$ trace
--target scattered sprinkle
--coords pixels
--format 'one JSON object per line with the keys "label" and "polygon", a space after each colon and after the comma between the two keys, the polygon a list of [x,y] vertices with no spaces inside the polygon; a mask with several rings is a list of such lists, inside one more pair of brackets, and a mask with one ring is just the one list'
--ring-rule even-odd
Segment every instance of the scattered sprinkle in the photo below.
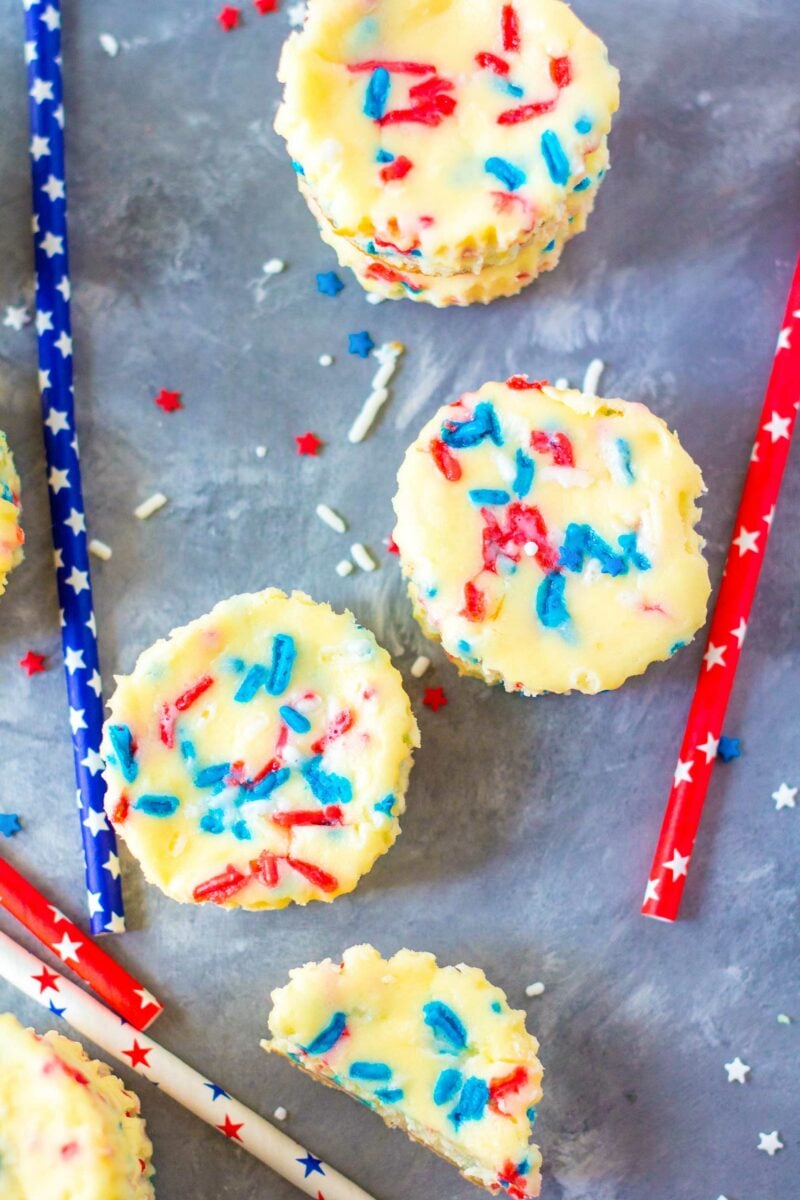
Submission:
{"label": "scattered sprinkle", "polygon": [[289,4],[286,10],[287,15],[290,26],[294,28],[300,28],[304,23],[306,15],[306,5],[305,0],[296,0],[296,2]]}
{"label": "scattered sprinkle", "polygon": [[162,388],[154,398],[154,403],[165,412],[170,413],[182,408],[181,398],[182,393],[178,391],[171,391]]}
{"label": "scattered sprinkle", "polygon": [[396,370],[398,360],[405,348],[400,341],[385,342],[373,351],[373,355],[378,361],[379,367],[372,380],[371,391],[350,429],[348,433],[348,440],[353,444],[360,443],[369,431],[389,395],[388,385]]}
{"label": "scattered sprinkle", "polygon": [[429,687],[425,689],[423,700],[423,705],[429,708],[434,712],[438,712],[438,710],[448,704],[448,699],[442,687]]}
{"label": "scattered sprinkle", "polygon": [[741,756],[741,744],[739,738],[731,738],[723,735],[719,738],[718,749],[718,757],[723,763],[727,763]]}
{"label": "scattered sprinkle", "polygon": [[5,315],[3,319],[3,325],[9,327],[18,332],[22,330],[31,320],[30,314],[25,306],[7,306],[5,310]]}
{"label": "scattered sprinkle", "polygon": [[554,387],[559,390],[565,390],[569,388],[569,380],[565,377],[560,377],[554,382]]}
{"label": "scattered sprinkle", "polygon": [[302,456],[317,456],[320,449],[325,443],[312,432],[308,432],[302,435],[296,435],[294,439],[296,443],[297,453]]}
{"label": "scattered sprinkle", "polygon": [[733,1061],[724,1064],[724,1068],[727,1074],[727,1081],[744,1084],[751,1069],[748,1065],[744,1064],[738,1056]]}
{"label": "scattered sprinkle", "polygon": [[330,354],[323,354],[319,356],[318,361],[319,365],[324,367],[328,367],[332,365],[334,360]]}
{"label": "scattered sprinkle", "polygon": [[338,533],[342,533],[346,531],[347,527],[346,521],[337,513],[325,504],[321,503],[316,506],[316,514],[325,524]]}
{"label": "scattered sprinkle", "polygon": [[374,306],[382,303],[388,298],[375,292],[366,293],[366,302]]}
{"label": "scattered sprinkle", "polygon": [[134,510],[134,515],[137,519],[142,520],[148,519],[163,507],[167,502],[167,498],[162,492],[156,492],[139,504]]}
{"label": "scattered sprinkle", "polygon": [[343,559],[335,566],[336,573],[341,577],[345,577],[353,573],[354,569],[353,563],[347,559]]}
{"label": "scattered sprinkle", "polygon": [[798,791],[798,787],[790,787],[783,781],[777,790],[771,794],[776,803],[776,810],[780,810],[784,808],[795,808]]}
{"label": "scattered sprinkle", "polygon": [[19,665],[26,673],[30,677],[38,673],[43,673],[46,669],[45,664],[46,656],[35,652],[29,649],[23,658],[19,660]]}
{"label": "scattered sprinkle", "polygon": [[784,1025],[790,1025],[792,1022],[792,1018],[788,1015],[784,1013],[779,1013],[777,1016],[777,1023]]}
{"label": "scattered sprinkle", "polygon": [[113,58],[117,56],[120,50],[120,45],[116,37],[109,33],[101,33],[98,40],[102,48],[106,54]]}
{"label": "scattered sprinkle", "polygon": [[320,294],[334,297],[342,291],[345,285],[336,272],[331,271],[316,274],[316,283],[317,289]]}
{"label": "scattered sprinkle", "polygon": [[398,546],[391,534],[388,538],[384,539],[387,554],[395,555],[399,555],[400,551]]}
{"label": "scattered sprinkle", "polygon": [[263,273],[267,276],[273,276],[282,273],[286,268],[286,264],[283,260],[276,258],[272,258],[263,264],[262,269]]}
{"label": "scattered sprinkle", "polygon": [[357,355],[363,359],[366,359],[374,347],[374,342],[367,331],[358,331],[360,332],[348,334],[348,351],[350,354]]}
{"label": "scattered sprinkle", "polygon": [[530,998],[541,996],[545,991],[545,986],[543,982],[534,982],[534,983],[527,985],[525,989],[525,995]]}
{"label": "scattered sprinkle", "polygon": [[757,1149],[764,1151],[771,1157],[785,1146],[780,1139],[778,1131],[775,1130],[768,1134],[759,1133],[759,1141]]}
{"label": "scattered sprinkle", "polygon": [[605,363],[600,359],[595,358],[590,363],[586,371],[581,389],[584,394],[591,395],[596,395],[602,374],[605,369]]}
{"label": "scattered sprinkle", "polygon": [[226,5],[221,9],[216,18],[219,24],[224,31],[230,31],[239,26],[241,19],[241,9],[233,6]]}
{"label": "scattered sprinkle", "polygon": [[[286,1120],[288,1116],[288,1112],[286,1108],[282,1106],[278,1106],[274,1111],[273,1115],[275,1119],[282,1122]],[[261,0],[262,3],[273,3],[274,5],[275,0]],[[269,9],[265,9],[262,11],[270,11]],[[257,4],[258,0],[256,0]]]}
{"label": "scattered sprinkle", "polygon": [[255,453],[258,458],[262,459],[266,457],[267,451],[267,447],[264,445],[259,445],[255,447]]}
{"label": "scattered sprinkle", "polygon": [[358,567],[367,572],[371,572],[377,569],[378,565],[377,561],[368,549],[361,543],[357,542],[352,544],[350,548],[350,552],[353,560]]}
{"label": "scattered sprinkle", "polygon": [[99,539],[94,538],[89,541],[88,548],[89,552],[96,557],[104,561],[108,561],[112,556],[113,551],[106,543]]}
{"label": "scattered sprinkle", "polygon": [[424,655],[420,655],[415,660],[410,669],[411,677],[420,678],[427,672],[431,664],[431,660]]}
{"label": "scattered sprinkle", "polygon": [[18,815],[13,813],[8,814],[0,813],[0,835],[8,838],[13,836],[21,830],[21,825]]}
{"label": "scattered sprinkle", "polygon": [[[253,5],[257,12],[263,15],[277,11],[278,7],[278,0],[253,0]],[[276,1110],[276,1118],[278,1111],[284,1111],[285,1115],[285,1110]],[[277,1119],[285,1119],[285,1117]]]}

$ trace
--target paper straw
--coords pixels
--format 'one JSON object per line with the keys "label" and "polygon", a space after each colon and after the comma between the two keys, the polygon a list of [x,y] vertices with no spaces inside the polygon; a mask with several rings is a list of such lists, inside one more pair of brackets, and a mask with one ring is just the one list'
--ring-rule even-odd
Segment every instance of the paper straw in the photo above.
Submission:
{"label": "paper straw", "polygon": [[31,134],[31,153],[39,379],[57,587],[62,617],[62,641],[92,933],[124,931],[124,916],[115,838],[103,811],[104,786],[100,750],[103,715],[102,694],[72,391],[72,350],[65,186],[64,121],[60,59],[60,0],[24,0]]}
{"label": "paper straw", "polygon": [[0,977],[127,1066],[131,1067],[205,1122],[229,1138],[315,1200],[371,1200],[369,1195],[297,1142],[233,1098],[225,1089],[202,1075],[146,1036],[139,1036],[96,999],[56,972],[49,972],[41,961],[0,931]]}
{"label": "paper straw", "polygon": [[63,963],[84,980],[95,993],[138,1030],[145,1030],[163,1012],[163,1007],[149,991],[85,934],[4,859],[0,856],[0,905],[22,924],[45,946],[60,957]]}
{"label": "paper straw", "polygon": [[800,398],[800,260],[795,271],[772,371],[738,511],[700,673],[641,910],[644,915],[668,921],[676,920],[734,680],[772,524],[775,508],[795,426]]}

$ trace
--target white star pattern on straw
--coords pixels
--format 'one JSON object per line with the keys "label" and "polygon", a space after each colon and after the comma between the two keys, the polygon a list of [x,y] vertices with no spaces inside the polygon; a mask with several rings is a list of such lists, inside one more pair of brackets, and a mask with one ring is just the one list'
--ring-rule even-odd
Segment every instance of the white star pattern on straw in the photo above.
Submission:
{"label": "white star pattern on straw", "polygon": [[96,837],[101,831],[105,831],[108,827],[104,813],[89,809],[83,821],[83,825],[90,830],[93,837]]}
{"label": "white star pattern on straw", "polygon": [[65,933],[59,942],[54,943],[52,949],[61,957],[62,961],[67,962],[71,959],[78,962],[78,953],[83,943],[70,939],[69,935]]}
{"label": "white star pattern on straw", "polygon": [[38,372],[38,379],[39,389],[42,393],[51,387],[50,373],[49,369],[45,370],[40,369]]}
{"label": "white star pattern on straw", "polygon": [[724,1068],[727,1074],[727,1081],[745,1084],[747,1076],[750,1072],[750,1067],[742,1062],[738,1055],[733,1061],[724,1064]]}
{"label": "white star pattern on straw", "polygon": [[41,310],[37,312],[35,321],[37,333],[42,334],[53,329],[52,312],[46,312]]}
{"label": "white star pattern on straw", "polygon": [[776,811],[785,808],[795,809],[796,805],[796,799],[798,792],[798,787],[791,788],[783,781],[777,790],[772,793],[772,799],[774,799],[776,804]]}
{"label": "white star pattern on straw", "polygon": [[68,919],[62,911],[55,906],[49,904],[48,906],[53,915],[54,923],[57,924],[63,921],[67,921]]}
{"label": "white star pattern on straw", "polygon": [[117,933],[125,932],[125,918],[112,911],[110,921],[106,924],[105,928],[108,932]]}
{"label": "white star pattern on straw", "polygon": [[77,567],[73,566],[71,571],[65,578],[65,582],[77,595],[84,591],[89,589],[88,572],[79,570]]}
{"label": "white star pattern on straw", "polygon": [[95,617],[93,610],[89,617],[85,622],[85,625],[96,638],[97,632]]}
{"label": "white star pattern on straw", "polygon": [[46,100],[54,100],[52,82],[36,78],[29,93],[36,103],[39,104]]}
{"label": "white star pattern on straw", "polygon": [[5,315],[3,321],[3,325],[19,333],[30,321],[30,316],[27,309],[23,306],[7,306],[5,310]]}
{"label": "white star pattern on straw", "polygon": [[51,155],[49,138],[39,135],[33,135],[30,144],[30,152],[35,162],[38,162],[41,158]]}
{"label": "white star pattern on straw", "polygon": [[710,730],[705,743],[698,743],[697,749],[705,754],[707,764],[715,759],[717,755],[719,743],[719,739],[715,738]]}
{"label": "white star pattern on straw", "polygon": [[120,874],[119,857],[112,852],[109,855],[103,866],[105,870],[109,871],[113,879],[119,878]]}
{"label": "white star pattern on straw", "polygon": [[762,1133],[758,1133],[759,1141],[757,1149],[765,1152],[771,1157],[775,1155],[779,1150],[783,1149],[784,1144],[780,1139],[778,1131],[776,1130],[768,1134]]}
{"label": "white star pattern on straw", "polygon": [[789,430],[791,422],[791,418],[787,417],[781,417],[779,413],[773,411],[769,422],[765,423],[763,427],[763,431],[769,433],[772,444],[783,438],[789,440],[790,436]]}
{"label": "white star pattern on straw", "polygon": [[64,657],[65,669],[72,675],[79,669],[86,669],[83,650],[77,650],[67,646]]}
{"label": "white star pattern on straw", "polygon": [[102,690],[102,682],[101,677],[98,671],[94,669],[87,684],[90,689],[94,691],[96,696],[100,697]]}
{"label": "white star pattern on straw", "polygon": [[41,190],[48,196],[52,203],[60,199],[65,199],[65,186],[64,181],[51,174],[48,178],[45,184],[42,185]]}
{"label": "white star pattern on straw", "polygon": [[658,889],[659,887],[659,880],[655,879],[649,879],[646,888],[644,900],[645,903],[652,901],[659,901],[660,898]]}
{"label": "white star pattern on straw", "polygon": [[706,669],[711,669],[716,666],[726,666],[724,656],[726,647],[722,646],[716,646],[710,642],[703,657]]}
{"label": "white star pattern on straw", "polygon": [[72,508],[70,511],[70,516],[63,521],[64,525],[70,528],[75,536],[86,532],[85,515]]}
{"label": "white star pattern on straw", "polygon": [[52,5],[48,5],[48,7],[41,13],[40,18],[51,32],[60,27],[61,21],[59,12]]}
{"label": "white star pattern on straw", "polygon": [[[102,756],[96,750],[89,748],[80,764],[86,766],[89,771],[93,776],[101,772],[105,764]],[[100,813],[103,823],[103,827],[106,827],[105,822],[105,817]]]}
{"label": "white star pattern on straw", "polygon": [[134,989],[134,994],[140,997],[140,1001],[142,1008],[153,1006],[159,1006],[159,1003],[153,995],[145,988]]}
{"label": "white star pattern on straw", "polygon": [[56,494],[64,488],[69,488],[69,473],[67,469],[60,470],[54,467],[49,471],[48,482],[51,490]]}
{"label": "white star pattern on straw", "polygon": [[664,868],[672,872],[673,881],[688,874],[688,866],[690,859],[690,855],[682,856],[676,848],[673,853],[673,859],[662,864]]}
{"label": "white star pattern on straw", "polygon": [[745,638],[747,630],[747,623],[742,617],[736,627],[731,631],[731,635],[737,639],[738,647],[740,649],[742,648]]}
{"label": "white star pattern on straw", "polygon": [[677,786],[683,783],[692,783],[692,778],[691,771],[694,765],[693,760],[684,761],[679,758],[674,774],[674,785]]}
{"label": "white star pattern on straw", "polygon": [[48,258],[64,254],[63,241],[63,236],[53,234],[52,232],[48,231],[40,243],[40,248],[44,251]]}
{"label": "white star pattern on straw", "polygon": [[770,509],[768,513],[763,516],[762,519],[767,526],[771,527],[774,518],[775,510],[774,504]]}
{"label": "white star pattern on straw", "polygon": [[791,327],[785,327],[779,332],[776,350],[776,354],[782,350],[791,350],[790,337],[792,332]]}
{"label": "white star pattern on straw", "polygon": [[732,542],[738,549],[740,556],[742,556],[749,552],[758,553],[758,539],[760,535],[759,531],[748,531],[743,525]]}
{"label": "white star pattern on straw", "polygon": [[57,348],[63,357],[69,357],[72,353],[72,339],[63,329],[58,338],[54,342],[55,347]]}
{"label": "white star pattern on straw", "polygon": [[44,423],[54,436],[60,432],[69,432],[69,423],[66,413],[51,407]]}
{"label": "white star pattern on straw", "polygon": [[87,728],[85,717],[85,710],[69,707],[69,719],[71,728],[73,734],[77,734],[79,730]]}
{"label": "white star pattern on straw", "polygon": [[103,905],[102,904],[100,892],[93,892],[87,889],[87,904],[90,917],[102,912]]}
{"label": "white star pattern on straw", "polygon": [[24,44],[24,57],[26,65],[28,65],[38,60],[38,50],[34,41],[26,41]]}
{"label": "white star pattern on straw", "polygon": [[59,291],[65,301],[69,301],[71,297],[71,287],[69,279],[67,276],[63,276],[59,283],[56,286],[56,290]]}

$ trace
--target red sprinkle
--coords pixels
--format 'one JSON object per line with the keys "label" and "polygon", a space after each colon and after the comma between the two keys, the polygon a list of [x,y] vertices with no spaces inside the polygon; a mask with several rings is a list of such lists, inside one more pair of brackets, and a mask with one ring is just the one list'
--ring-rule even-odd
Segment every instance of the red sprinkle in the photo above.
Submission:
{"label": "red sprinkle", "polygon": [[181,397],[182,393],[177,391],[170,391],[162,388],[154,398],[154,403],[165,412],[169,413],[178,410],[182,408]]}
{"label": "red sprinkle", "polygon": [[241,17],[241,10],[237,7],[225,5],[221,10],[217,16],[217,20],[224,31],[230,31],[237,27],[240,23]]}
{"label": "red sprinkle", "polygon": [[378,68],[382,68],[390,72],[417,75],[424,75],[434,73],[437,69],[433,65],[403,60],[385,60],[375,59],[347,65],[347,70],[352,73],[365,72],[371,72]]}
{"label": "red sprinkle", "polygon": [[497,123],[501,125],[513,125],[530,120],[538,116],[551,112],[555,108],[556,100],[536,102],[501,112],[497,119]]}
{"label": "red sprinkle", "polygon": [[384,126],[409,122],[432,126],[438,126],[446,116],[451,115],[456,107],[456,101],[453,97],[443,93],[438,93],[429,100],[410,109],[389,111],[376,121],[378,125]]}
{"label": "red sprinkle", "polygon": [[266,850],[260,854],[258,859],[251,863],[251,869],[253,876],[257,878],[267,887],[275,887],[278,883],[279,878],[277,858]]}
{"label": "red sprinkle", "polygon": [[243,873],[231,864],[225,871],[205,881],[194,888],[193,898],[198,901],[209,901],[213,903],[221,903],[241,890],[248,883],[249,876]]}
{"label": "red sprinkle", "polygon": [[398,244],[382,238],[376,234],[373,239],[376,246],[391,249],[402,255],[407,255],[420,246],[419,238],[414,237],[406,247],[402,247]]}
{"label": "red sprinkle", "polygon": [[505,1097],[518,1091],[528,1081],[528,1073],[525,1067],[519,1065],[508,1075],[492,1082],[489,1084],[490,1106],[494,1111],[502,1112],[499,1106],[499,1101]]}
{"label": "red sprinkle", "polygon": [[520,561],[522,547],[529,542],[535,543],[538,552],[537,560],[544,571],[553,570],[559,565],[559,552],[549,541],[547,526],[538,509],[515,501],[507,510],[508,522],[505,530],[489,509],[482,509],[481,514],[485,523],[482,540],[484,569],[496,573],[498,556],[502,554],[516,563]]}
{"label": "red sprinkle", "polygon": [[310,882],[325,892],[331,893],[339,888],[338,881],[335,877],[313,864],[287,857],[287,863]]}
{"label": "red sprinkle", "polygon": [[386,541],[386,552],[393,555],[399,555],[400,549],[393,537],[390,534]]}
{"label": "red sprinkle", "polygon": [[206,675],[191,686],[175,701],[175,708],[179,711],[184,712],[212,685],[214,681],[213,677]]}
{"label": "red sprinkle", "polygon": [[392,162],[383,167],[379,173],[383,182],[387,182],[403,179],[413,167],[413,163],[406,156],[400,155]]}
{"label": "red sprinkle", "polygon": [[550,67],[550,74],[553,81],[560,89],[566,88],[572,81],[572,71],[570,57],[551,58]]}
{"label": "red sprinkle", "polygon": [[381,263],[372,262],[366,272],[368,278],[382,279],[387,282],[408,282],[400,272]]}
{"label": "red sprinkle", "polygon": [[126,819],[129,813],[130,807],[130,802],[127,794],[123,792],[118,801],[111,816],[112,825],[117,825],[123,823]]}
{"label": "red sprinkle", "polygon": [[68,1160],[74,1157],[79,1151],[79,1143],[74,1140],[61,1145],[59,1152],[60,1156],[63,1160]]}
{"label": "red sprinkle", "polygon": [[458,482],[462,476],[462,469],[458,460],[446,445],[439,438],[433,438],[430,444],[430,452],[438,469],[449,482]]}
{"label": "red sprinkle", "polygon": [[429,687],[425,689],[423,700],[423,705],[435,712],[448,704],[448,700],[442,687]]}
{"label": "red sprinkle", "polygon": [[478,66],[492,71],[499,76],[507,76],[510,71],[510,67],[508,63],[499,56],[489,52],[480,52],[475,56]]}
{"label": "red sprinkle", "polygon": [[534,450],[541,453],[550,454],[555,465],[561,465],[571,467],[575,466],[573,447],[568,437],[563,432],[549,433],[542,431],[533,431],[531,435],[531,445]]}
{"label": "red sprinkle", "polygon": [[465,607],[462,613],[469,620],[473,622],[479,622],[484,620],[486,616],[486,597],[484,592],[471,581],[465,584],[464,590],[465,600]]}
{"label": "red sprinkle", "polygon": [[540,390],[545,386],[549,386],[549,381],[545,380],[529,381],[525,375],[515,375],[506,379],[506,386],[513,390]]}
{"label": "red sprinkle", "polygon": [[409,90],[409,96],[413,99],[430,99],[438,95],[443,92],[454,90],[454,83],[435,74],[433,77],[413,86]]}
{"label": "red sprinkle", "polygon": [[161,708],[159,716],[159,733],[162,743],[169,749],[173,749],[175,744],[174,737],[174,726],[175,716],[169,704],[164,703]]}
{"label": "red sprinkle", "polygon": [[325,733],[311,745],[312,754],[321,754],[328,745],[350,730],[354,722],[354,718],[351,710],[345,709],[338,713],[329,724]]}
{"label": "red sprinkle", "polygon": [[26,673],[30,677],[34,675],[45,671],[45,655],[28,650],[23,658],[19,660],[19,665]]}
{"label": "red sprinkle", "polygon": [[502,1194],[514,1200],[526,1200],[528,1195],[525,1176],[520,1173],[516,1165],[509,1160],[505,1164],[499,1177],[499,1182],[502,1188]]}
{"label": "red sprinkle", "polygon": [[319,449],[325,444],[313,432],[308,432],[302,435],[296,435],[294,439],[296,443],[297,453],[302,456],[317,456]]}
{"label": "red sprinkle", "polygon": [[298,826],[328,826],[341,825],[343,821],[342,809],[338,806],[329,806],[324,809],[286,811],[273,813],[270,818],[272,822],[282,828],[292,828]]}
{"label": "red sprinkle", "polygon": [[254,8],[262,15],[277,11],[278,7],[278,0],[253,0]]}
{"label": "red sprinkle", "polygon": [[521,44],[519,17],[512,4],[504,4],[502,12],[502,27],[503,49],[509,52],[515,52],[520,50]]}

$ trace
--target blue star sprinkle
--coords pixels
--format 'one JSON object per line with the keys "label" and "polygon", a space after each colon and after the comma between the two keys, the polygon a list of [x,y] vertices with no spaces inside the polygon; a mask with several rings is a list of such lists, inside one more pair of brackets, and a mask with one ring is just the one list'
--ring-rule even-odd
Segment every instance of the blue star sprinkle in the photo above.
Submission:
{"label": "blue star sprinkle", "polygon": [[345,285],[334,271],[330,271],[316,274],[316,281],[317,289],[320,294],[334,297],[342,291]]}
{"label": "blue star sprinkle", "polygon": [[348,335],[348,350],[350,354],[357,355],[363,359],[367,358],[374,346],[374,343],[367,331],[361,331],[357,333],[352,333]]}
{"label": "blue star sprinkle", "polygon": [[305,1158],[297,1158],[296,1161],[305,1168],[305,1173],[304,1178],[308,1178],[312,1174],[316,1172],[321,1175],[325,1174],[322,1164],[322,1160],[315,1157],[312,1153],[307,1152]]}
{"label": "blue star sprinkle", "polygon": [[21,825],[17,814],[12,813],[10,814],[0,814],[0,835],[7,837],[11,837],[21,830]]}
{"label": "blue star sprinkle", "polygon": [[230,1099],[230,1096],[224,1088],[212,1082],[206,1082],[204,1085],[212,1091],[212,1102],[221,1097]]}
{"label": "blue star sprinkle", "polygon": [[718,751],[718,757],[723,763],[727,763],[737,758],[741,755],[741,746],[739,738],[732,738],[722,735],[719,740]]}

